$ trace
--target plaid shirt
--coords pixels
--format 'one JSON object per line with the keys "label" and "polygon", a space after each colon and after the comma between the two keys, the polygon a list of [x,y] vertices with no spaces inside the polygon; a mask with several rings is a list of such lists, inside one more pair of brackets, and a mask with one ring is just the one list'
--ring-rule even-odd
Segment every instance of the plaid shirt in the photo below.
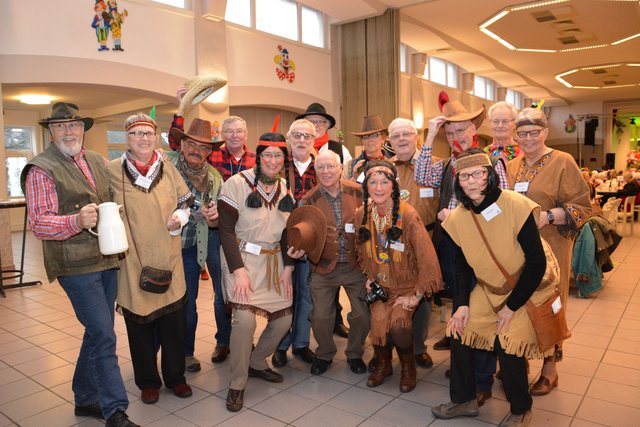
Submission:
{"label": "plaid shirt", "polygon": [[294,198],[297,204],[303,196],[317,184],[314,164],[315,160],[313,156],[311,156],[311,161],[304,173],[301,177],[299,171],[296,165],[297,161],[290,159],[290,161],[293,165],[294,175],[295,182],[293,187],[294,189]]}

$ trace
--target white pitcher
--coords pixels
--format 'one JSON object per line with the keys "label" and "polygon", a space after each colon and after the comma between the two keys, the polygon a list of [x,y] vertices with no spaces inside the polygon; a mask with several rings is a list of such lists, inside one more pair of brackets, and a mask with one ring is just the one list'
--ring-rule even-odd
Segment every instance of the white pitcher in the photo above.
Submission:
{"label": "white pitcher", "polygon": [[105,202],[98,205],[98,234],[90,229],[88,231],[92,234],[98,237],[100,252],[104,255],[110,255],[120,253],[125,251],[129,248],[125,227],[120,215],[119,210],[122,206],[112,202]]}

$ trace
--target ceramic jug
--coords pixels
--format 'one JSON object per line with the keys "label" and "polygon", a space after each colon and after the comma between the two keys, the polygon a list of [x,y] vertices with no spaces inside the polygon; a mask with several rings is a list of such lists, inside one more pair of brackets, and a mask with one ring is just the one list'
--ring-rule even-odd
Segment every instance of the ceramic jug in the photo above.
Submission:
{"label": "ceramic jug", "polygon": [[97,228],[98,232],[96,233],[90,229],[88,231],[92,234],[98,237],[100,252],[104,255],[110,255],[120,253],[125,251],[129,248],[125,227],[120,215],[119,210],[122,206],[112,202],[105,202],[98,205],[98,223]]}

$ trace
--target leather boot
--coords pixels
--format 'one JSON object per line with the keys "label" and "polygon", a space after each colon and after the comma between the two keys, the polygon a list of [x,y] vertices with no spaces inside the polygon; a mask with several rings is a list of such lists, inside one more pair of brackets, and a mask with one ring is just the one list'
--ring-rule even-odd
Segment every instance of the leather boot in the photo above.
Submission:
{"label": "leather boot", "polygon": [[375,357],[377,358],[378,362],[374,370],[367,379],[367,387],[376,387],[382,384],[385,378],[392,375],[392,364],[391,366],[392,359],[391,346],[388,344],[384,346],[380,346],[374,345]]}
{"label": "leather boot", "polygon": [[416,386],[416,368],[413,347],[403,348],[396,347],[400,362],[401,368],[400,391],[404,393],[412,391]]}

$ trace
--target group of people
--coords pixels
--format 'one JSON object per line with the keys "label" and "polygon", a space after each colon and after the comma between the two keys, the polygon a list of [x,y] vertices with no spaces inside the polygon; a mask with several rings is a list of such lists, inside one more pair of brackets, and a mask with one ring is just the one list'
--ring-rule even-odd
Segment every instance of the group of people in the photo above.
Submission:
{"label": "group of people", "polygon": [[[453,297],[453,313],[441,346],[451,349],[451,402],[432,408],[436,417],[474,416],[490,396],[497,357],[511,411],[501,425],[527,425],[531,414],[531,395],[548,394],[559,381],[555,363],[561,359],[561,344],[541,352],[525,307],[527,300],[539,305],[558,290],[563,308],[567,304],[572,238],[590,212],[589,190],[571,156],[545,146],[548,126],[542,110],[526,109],[519,113],[509,103],[499,102],[489,109],[489,122],[496,140],[482,152],[476,132],[486,116],[484,109],[471,113],[443,93],[439,99],[442,115],[431,119],[422,149],[418,147],[419,133],[412,120],[397,118],[385,127],[378,116],[365,117],[360,131],[364,151],[354,159],[344,145],[328,138],[336,120],[315,102],[291,124],[285,136],[273,130],[260,135],[255,153],[248,149],[246,121],[234,115],[222,121],[222,141],[212,141],[210,122],[195,118],[186,132],[182,116],[174,116],[169,141],[172,151],[157,149],[157,123],[146,114],[135,114],[125,121],[127,152],[111,163],[83,146],[84,133],[94,124],[71,103],[55,103],[50,117],[40,123],[51,132],[52,144],[25,167],[22,176],[32,233],[43,242],[45,267],[50,281],[58,279],[86,331],[73,380],[76,415],[104,418],[108,426],[136,426],[125,414],[128,402],[115,354],[114,305],[125,321],[135,378],[143,403],[157,403],[162,384],[181,399],[193,395],[184,373],[200,371],[200,361],[194,356],[200,271],[207,266],[213,279],[217,345],[210,359],[216,364],[229,359],[231,376],[226,402],[229,412],[241,410],[249,377],[280,383],[284,377],[272,368],[286,365],[288,349],[309,364],[312,375],[325,374],[338,351],[332,334],[347,336],[346,363],[354,375],[369,372],[367,387],[379,387],[391,373],[394,346],[401,364],[400,392],[409,392],[416,387],[416,365],[427,367],[434,365],[426,349],[431,297],[447,286]],[[98,204],[113,201],[120,205],[130,249],[121,255],[101,255],[96,239],[87,231],[98,223]],[[540,379],[528,390],[526,358],[544,358]],[[432,157],[433,142],[441,132],[453,150],[450,159]],[[341,286],[346,292],[351,309],[344,327],[338,296]],[[374,349],[374,357],[366,364],[362,357],[367,336]],[[255,345],[256,315],[268,322]],[[155,360],[160,349],[162,380]],[[318,346],[310,350],[311,329]]]}

